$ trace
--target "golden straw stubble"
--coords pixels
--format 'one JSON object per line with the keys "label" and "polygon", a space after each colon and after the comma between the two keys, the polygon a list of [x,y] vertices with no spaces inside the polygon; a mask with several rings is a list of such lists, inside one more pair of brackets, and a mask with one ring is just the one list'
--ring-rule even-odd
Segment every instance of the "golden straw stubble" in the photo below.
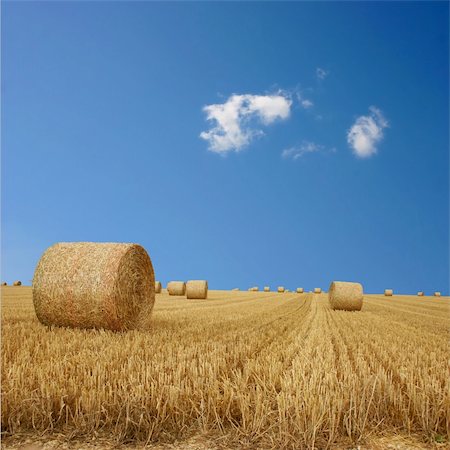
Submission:
{"label": "golden straw stubble", "polygon": [[206,299],[208,292],[208,282],[205,280],[189,280],[186,284],[186,297],[189,299]]}
{"label": "golden straw stubble", "polygon": [[333,281],[330,286],[328,296],[330,305],[333,310],[360,311],[363,304],[363,288],[360,283],[350,282]]}
{"label": "golden straw stubble", "polygon": [[182,281],[172,281],[167,284],[167,290],[169,294],[170,295],[181,296],[185,295],[186,285],[186,283]]}
{"label": "golden straw stubble", "polygon": [[148,329],[155,298],[154,270],[149,256],[143,247],[137,244],[117,243],[74,242],[76,243],[57,243],[46,250],[39,261],[34,274],[32,289],[34,306],[37,317],[42,324],[81,328],[101,328],[119,331],[134,329]]}

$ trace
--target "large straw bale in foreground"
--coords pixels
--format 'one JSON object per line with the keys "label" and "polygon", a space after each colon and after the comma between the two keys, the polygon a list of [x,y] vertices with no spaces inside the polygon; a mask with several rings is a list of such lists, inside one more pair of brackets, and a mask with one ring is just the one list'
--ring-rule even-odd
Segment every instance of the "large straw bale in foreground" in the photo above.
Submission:
{"label": "large straw bale in foreground", "polygon": [[316,294],[320,294],[322,292],[321,288],[314,288],[314,293]]}
{"label": "large straw bale in foreground", "polygon": [[17,280],[13,282],[13,286],[21,286],[22,284],[23,283],[19,280]]}
{"label": "large straw bale in foreground", "polygon": [[144,248],[137,244],[76,242],[78,243],[57,243],[46,250],[39,261],[34,274],[33,283],[33,301],[37,317],[43,324],[83,328],[103,328],[118,331],[148,328],[155,297],[154,271],[150,258]]}
{"label": "large straw bale in foreground", "polygon": [[359,283],[347,282],[333,281],[330,286],[328,295],[331,308],[334,310],[359,311],[361,310],[363,302],[363,286]]}
{"label": "large straw bale in foreground", "polygon": [[434,296],[439,297],[441,296],[441,292],[438,292],[438,291],[434,293]]}
{"label": "large straw bale in foreground", "polygon": [[155,281],[155,293],[161,293],[162,287],[161,282],[159,281]]}
{"label": "large straw bale in foreground", "polygon": [[186,283],[182,281],[172,281],[167,284],[167,290],[170,296],[171,295],[177,296],[181,296],[185,295],[186,285]]}
{"label": "large straw bale in foreground", "polygon": [[393,296],[393,290],[391,289],[385,289],[384,295],[387,296]]}
{"label": "large straw bale in foreground", "polygon": [[283,293],[285,292],[285,288],[283,286],[279,286],[277,289],[278,293]]}
{"label": "large straw bale in foreground", "polygon": [[302,288],[297,288],[296,291],[298,293],[303,293],[304,291],[304,289]]}
{"label": "large straw bale in foreground", "polygon": [[191,280],[186,283],[186,297],[189,299],[206,299],[208,291],[208,282],[205,280]]}
{"label": "large straw bale in foreground", "polygon": [[264,292],[270,292],[270,287],[269,286],[265,286],[264,288]]}

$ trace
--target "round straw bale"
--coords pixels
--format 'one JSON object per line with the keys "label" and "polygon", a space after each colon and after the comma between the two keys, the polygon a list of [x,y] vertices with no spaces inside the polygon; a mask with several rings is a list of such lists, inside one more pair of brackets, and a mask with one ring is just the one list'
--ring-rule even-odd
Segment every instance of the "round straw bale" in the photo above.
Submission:
{"label": "round straw bale", "polygon": [[6,282],[2,282],[1,285],[3,286],[7,286],[7,283]]}
{"label": "round straw bale", "polygon": [[422,291],[420,291],[416,294],[419,296],[424,296],[424,292]]}
{"label": "round straw bale", "polygon": [[437,291],[435,293],[434,291],[434,296],[439,297],[441,296],[441,292]]}
{"label": "round straw bale", "polygon": [[189,299],[206,299],[208,291],[208,282],[205,280],[189,280],[186,284],[186,297]]}
{"label": "round straw bale", "polygon": [[241,289],[237,288],[233,288],[232,291],[238,291]]}
{"label": "round straw bale", "polygon": [[270,287],[269,286],[265,286],[264,288],[264,292],[270,292]]}
{"label": "round straw bale", "polygon": [[321,288],[314,288],[314,293],[316,294],[320,294],[322,292]]}
{"label": "round straw bale", "polygon": [[296,291],[298,293],[303,293],[304,291],[304,289],[302,288],[297,288]]}
{"label": "round straw bale", "polygon": [[384,295],[387,296],[393,296],[393,290],[391,289],[385,289]]}
{"label": "round straw bale", "polygon": [[145,249],[138,244],[77,242],[73,243],[57,243],[46,250],[39,261],[35,270],[32,287],[34,305],[37,317],[43,324],[83,328],[101,328],[119,331],[148,328],[155,297],[154,271],[150,258]]}
{"label": "round straw bale", "polygon": [[162,287],[161,282],[159,281],[155,281],[155,293],[161,293]]}
{"label": "round straw bale", "polygon": [[177,296],[181,296],[185,295],[186,285],[186,283],[182,281],[172,281],[167,284],[167,290],[170,296],[171,295]]}
{"label": "round straw bale", "polygon": [[283,286],[279,286],[277,289],[278,293],[283,293],[285,292],[285,288]]}
{"label": "round straw bale", "polygon": [[17,280],[13,282],[13,286],[21,286],[22,284],[23,283],[19,280]]}
{"label": "round straw bale", "polygon": [[333,281],[330,286],[328,295],[331,308],[334,310],[359,311],[361,310],[363,302],[363,286],[359,283],[347,282]]}

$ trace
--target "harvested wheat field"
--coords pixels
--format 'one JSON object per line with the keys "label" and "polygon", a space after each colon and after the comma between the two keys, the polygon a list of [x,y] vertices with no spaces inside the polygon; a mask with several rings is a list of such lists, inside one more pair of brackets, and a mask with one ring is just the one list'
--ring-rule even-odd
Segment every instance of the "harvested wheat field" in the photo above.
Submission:
{"label": "harvested wheat field", "polygon": [[209,291],[207,300],[176,298],[165,293],[156,296],[150,331],[119,332],[45,327],[35,317],[30,287],[2,287],[2,424],[4,448],[20,448],[20,442],[55,442],[63,448],[108,448],[120,444],[125,448],[146,444],[150,448],[275,448],[434,448],[447,446],[450,423],[450,388],[448,372],[449,312],[449,297],[396,296],[395,302],[380,295],[365,295],[362,311],[352,312],[331,310],[327,294],[315,294]]}

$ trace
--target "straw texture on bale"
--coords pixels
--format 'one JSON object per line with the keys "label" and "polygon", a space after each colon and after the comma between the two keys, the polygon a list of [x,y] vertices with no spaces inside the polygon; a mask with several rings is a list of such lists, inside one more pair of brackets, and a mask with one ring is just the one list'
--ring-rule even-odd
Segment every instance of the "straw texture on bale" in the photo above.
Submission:
{"label": "straw texture on bale", "polygon": [[189,280],[186,284],[186,297],[189,299],[206,299],[208,292],[208,282],[205,280]]}
{"label": "straw texture on bale", "polygon": [[297,288],[296,291],[298,293],[303,293],[304,291],[304,289],[302,288]]}
{"label": "straw texture on bale", "polygon": [[360,311],[363,304],[363,288],[360,283],[348,282],[333,281],[330,286],[328,296],[330,305],[333,310]]}
{"label": "straw texture on bale", "polygon": [[424,296],[424,292],[422,291],[420,291],[416,294],[419,296]]}
{"label": "straw texture on bale", "polygon": [[2,282],[1,285],[3,286],[7,286],[7,283],[6,282]]}
{"label": "straw texture on bale", "polygon": [[185,295],[186,287],[186,283],[182,281],[172,281],[167,284],[167,290],[170,296],[171,295],[177,296],[181,296]]}
{"label": "straw texture on bale", "polygon": [[387,296],[393,296],[393,290],[391,289],[385,289],[384,295]]}
{"label": "straw texture on bale", "polygon": [[161,282],[159,281],[155,281],[155,293],[161,293],[162,287]]}
{"label": "straw texture on bale", "polygon": [[57,243],[46,250],[39,261],[35,270],[32,288],[34,305],[37,317],[43,324],[82,328],[101,328],[119,331],[134,329],[148,329],[155,298],[154,272],[150,258],[144,248],[137,244],[77,242],[75,243]]}
{"label": "straw texture on bale", "polygon": [[264,292],[270,292],[270,287],[269,286],[265,286],[264,288]]}
{"label": "straw texture on bale", "polygon": [[22,284],[23,283],[19,280],[17,280],[13,282],[13,286],[21,286]]}
{"label": "straw texture on bale", "polygon": [[278,293],[282,293],[285,292],[285,288],[283,286],[279,286],[277,289]]}
{"label": "straw texture on bale", "polygon": [[322,292],[321,288],[314,288],[314,293],[318,294]]}
{"label": "straw texture on bale", "polygon": [[434,296],[439,297],[441,296],[441,292],[438,292],[438,291],[434,293]]}

